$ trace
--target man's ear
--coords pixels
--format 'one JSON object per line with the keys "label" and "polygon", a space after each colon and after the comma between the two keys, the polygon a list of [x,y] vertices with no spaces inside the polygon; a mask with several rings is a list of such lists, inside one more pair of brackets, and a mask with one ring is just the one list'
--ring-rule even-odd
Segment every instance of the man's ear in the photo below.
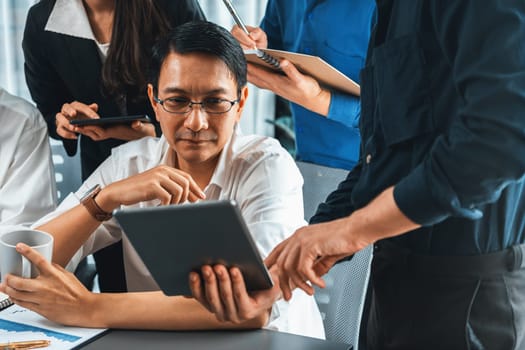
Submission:
{"label": "man's ear", "polygon": [[244,109],[249,93],[249,91],[248,86],[244,86],[241,90],[239,101],[238,103],[237,116],[236,120],[239,121],[241,117],[243,109]]}
{"label": "man's ear", "polygon": [[157,110],[157,109],[159,105],[155,99],[154,89],[152,85],[148,83],[147,88],[147,92],[149,100],[153,110],[155,113],[156,120],[159,121]]}

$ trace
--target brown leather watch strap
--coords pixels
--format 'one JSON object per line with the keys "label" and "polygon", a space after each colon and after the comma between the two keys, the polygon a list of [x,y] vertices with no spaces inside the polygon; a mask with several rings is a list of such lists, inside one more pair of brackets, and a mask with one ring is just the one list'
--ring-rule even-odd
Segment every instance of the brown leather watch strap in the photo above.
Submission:
{"label": "brown leather watch strap", "polygon": [[87,193],[81,200],[81,204],[85,207],[92,217],[101,222],[106,221],[112,218],[112,214],[105,211],[96,203],[95,198],[101,190],[101,186],[97,185]]}

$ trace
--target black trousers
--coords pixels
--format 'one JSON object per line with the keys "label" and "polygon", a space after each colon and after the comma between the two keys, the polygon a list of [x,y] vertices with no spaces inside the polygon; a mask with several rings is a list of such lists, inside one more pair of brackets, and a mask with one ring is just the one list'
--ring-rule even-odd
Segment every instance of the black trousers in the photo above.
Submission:
{"label": "black trousers", "polygon": [[493,254],[470,257],[433,257],[413,255],[386,242],[386,244],[379,244],[374,253],[371,275],[372,295],[367,330],[367,350],[384,349],[426,349],[489,349],[516,350],[525,349],[525,270],[521,258],[522,250],[511,249]]}

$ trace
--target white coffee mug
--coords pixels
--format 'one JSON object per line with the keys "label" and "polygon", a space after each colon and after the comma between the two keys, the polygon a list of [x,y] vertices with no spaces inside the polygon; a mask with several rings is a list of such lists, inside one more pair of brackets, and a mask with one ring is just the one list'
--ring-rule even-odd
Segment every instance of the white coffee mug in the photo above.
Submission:
{"label": "white coffee mug", "polygon": [[4,228],[0,234],[0,272],[3,281],[6,274],[11,274],[27,278],[33,278],[37,277],[39,273],[37,268],[28,260],[16,251],[16,244],[23,243],[29,246],[41,254],[48,261],[52,260],[53,242],[53,236],[45,232],[21,227],[15,227],[10,231],[6,231]]}

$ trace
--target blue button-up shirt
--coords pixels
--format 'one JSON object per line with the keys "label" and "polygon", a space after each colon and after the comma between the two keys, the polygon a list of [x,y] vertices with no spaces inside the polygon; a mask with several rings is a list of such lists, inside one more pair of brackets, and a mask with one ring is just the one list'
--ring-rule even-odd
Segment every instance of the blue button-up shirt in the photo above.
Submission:
{"label": "blue button-up shirt", "polygon": [[[370,33],[374,21],[375,5],[373,0],[331,0],[327,1],[299,0],[269,0],[261,26],[268,36],[268,47],[319,56],[353,80],[359,83],[359,71],[363,67]],[[324,117],[292,103],[291,107],[295,126],[297,154],[298,159],[328,166],[351,169],[358,160],[360,139],[358,129],[360,106],[358,97],[333,91],[328,116]]]}
{"label": "blue button-up shirt", "polygon": [[362,70],[361,160],[349,176],[319,209],[312,222],[325,221],[347,215],[364,206],[386,188],[394,184],[394,200],[405,215],[424,227],[391,240],[418,253],[436,255],[469,255],[496,251],[525,241],[525,2],[498,0],[485,1],[473,0],[452,1],[432,0],[405,1],[387,0],[378,2],[378,23],[370,44],[366,67]]}

